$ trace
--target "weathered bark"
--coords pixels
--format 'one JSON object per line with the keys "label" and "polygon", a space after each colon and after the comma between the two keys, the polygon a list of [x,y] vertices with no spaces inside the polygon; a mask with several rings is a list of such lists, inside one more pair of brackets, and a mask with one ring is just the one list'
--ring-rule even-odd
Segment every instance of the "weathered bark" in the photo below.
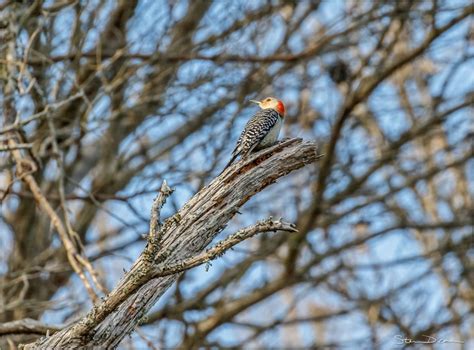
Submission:
{"label": "weathered bark", "polygon": [[[165,221],[158,232],[158,238],[153,233],[147,247],[130,270],[107,297],[97,304],[93,308],[83,319],[49,337],[43,338],[36,343],[27,345],[27,349],[44,348],[78,348],[97,346],[109,348],[117,346],[125,336],[131,332],[140,320],[163,294],[178,278],[180,273],[158,278],[153,278],[157,270],[199,254],[217,235],[237,212],[242,205],[258,192],[287,174],[319,159],[316,144],[312,142],[304,142],[300,139],[290,139],[260,152],[230,167],[200,191],[177,213]],[[164,184],[161,195],[166,196],[169,192]],[[156,202],[163,203],[163,198],[158,197]],[[157,227],[152,223],[153,231]]]}

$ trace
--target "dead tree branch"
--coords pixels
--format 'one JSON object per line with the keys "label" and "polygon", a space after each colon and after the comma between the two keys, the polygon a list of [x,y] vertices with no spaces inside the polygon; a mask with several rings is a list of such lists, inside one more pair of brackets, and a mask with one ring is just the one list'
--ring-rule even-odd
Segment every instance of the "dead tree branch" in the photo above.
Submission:
{"label": "dead tree branch", "polygon": [[[146,313],[179,276],[179,272],[163,277],[156,278],[156,266],[164,266],[164,271],[178,261],[188,261],[197,255],[200,262],[199,255],[226,225],[239,209],[244,204],[254,195],[287,174],[319,159],[316,143],[304,142],[300,139],[290,139],[254,155],[232,166],[199,192],[177,213],[164,222],[159,232],[160,244],[158,255],[153,248],[146,248],[131,269],[108,296],[94,306],[83,319],[50,337],[41,339],[36,343],[28,345],[27,349],[44,348],[78,348],[97,346],[109,348],[117,346],[126,334],[130,333]],[[154,209],[158,208],[170,192],[165,183],[162,192],[155,201]],[[280,229],[293,230],[291,226],[277,225],[271,230]],[[156,243],[156,233],[149,237]],[[251,229],[245,236],[249,237],[254,233]],[[160,217],[153,211],[155,218]],[[152,223],[151,230],[157,224]]]}
{"label": "dead tree branch", "polygon": [[284,231],[291,232],[297,232],[295,225],[281,221],[274,221],[270,218],[266,220],[238,231],[217,244],[198,255],[170,265],[162,268],[157,268],[154,273],[154,277],[161,277],[182,272],[189,269],[206,263],[222,255],[234,246],[243,241],[254,236],[259,233],[268,232]]}

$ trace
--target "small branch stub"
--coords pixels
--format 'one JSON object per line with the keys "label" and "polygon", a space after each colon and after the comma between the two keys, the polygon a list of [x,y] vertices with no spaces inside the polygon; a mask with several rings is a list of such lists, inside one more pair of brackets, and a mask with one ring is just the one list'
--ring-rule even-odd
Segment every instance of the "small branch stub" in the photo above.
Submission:
{"label": "small branch stub", "polygon": [[173,190],[167,184],[166,180],[163,180],[159,193],[155,199],[153,203],[151,211],[150,228],[148,238],[148,245],[147,249],[150,254],[154,254],[158,250],[158,246],[160,237],[161,223],[160,221],[161,211],[162,208],[166,202],[167,198],[172,194]]}

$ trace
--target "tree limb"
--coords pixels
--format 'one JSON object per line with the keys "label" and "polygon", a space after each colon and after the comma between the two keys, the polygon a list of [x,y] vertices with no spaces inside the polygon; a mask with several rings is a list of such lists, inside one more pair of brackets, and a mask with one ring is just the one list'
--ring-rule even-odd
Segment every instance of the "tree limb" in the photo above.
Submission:
{"label": "tree limb", "polygon": [[[131,269],[108,296],[94,306],[83,319],[48,338],[41,339],[35,343],[27,345],[27,349],[42,348],[80,348],[92,346],[108,347],[116,347],[126,334],[131,332],[141,319],[162,295],[179,277],[179,273],[157,278],[153,277],[157,264],[171,266],[177,261],[185,261],[200,254],[244,204],[254,195],[287,174],[306,165],[314,162],[321,157],[317,152],[317,145],[313,142],[304,142],[300,139],[290,139],[257,153],[246,159],[242,160],[228,168],[218,177],[200,191],[177,213],[164,222],[159,232],[160,248],[158,254],[151,254],[146,248]],[[249,236],[253,231],[246,231]],[[234,242],[230,240],[226,244]]]}
{"label": "tree limb", "polygon": [[198,255],[184,260],[180,262],[158,268],[154,272],[153,278],[162,277],[172,274],[176,274],[208,262],[224,254],[228,250],[239,243],[260,233],[265,232],[274,232],[278,231],[297,232],[295,225],[281,221],[274,221],[270,218],[249,227],[242,229],[226,238],[226,239],[216,244],[214,247],[210,248]]}
{"label": "tree limb", "polygon": [[56,332],[60,329],[58,326],[48,325],[30,318],[24,319],[0,324],[0,336],[4,336],[22,334],[35,334],[44,335],[48,333],[52,334]]}

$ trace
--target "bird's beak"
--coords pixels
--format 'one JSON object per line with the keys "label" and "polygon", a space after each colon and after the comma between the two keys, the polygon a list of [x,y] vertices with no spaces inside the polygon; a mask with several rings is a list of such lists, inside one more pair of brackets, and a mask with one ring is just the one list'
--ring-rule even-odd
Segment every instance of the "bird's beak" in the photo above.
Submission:
{"label": "bird's beak", "polygon": [[261,102],[257,100],[250,100],[248,101],[256,104],[260,104]]}

